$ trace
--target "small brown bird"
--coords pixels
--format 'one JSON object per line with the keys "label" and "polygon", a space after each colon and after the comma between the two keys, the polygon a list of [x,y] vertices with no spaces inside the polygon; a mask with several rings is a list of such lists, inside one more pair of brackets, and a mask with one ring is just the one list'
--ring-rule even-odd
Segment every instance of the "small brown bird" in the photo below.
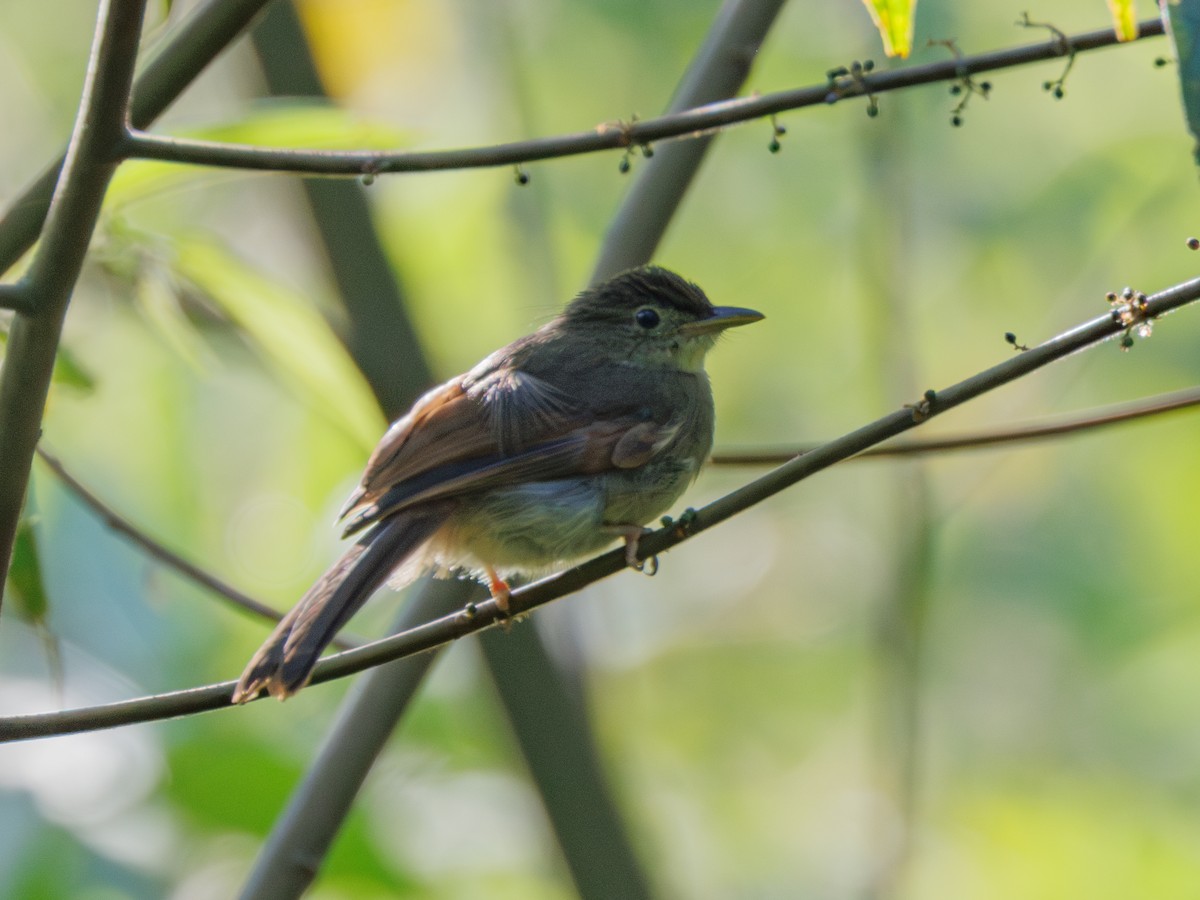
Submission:
{"label": "small brown bird", "polygon": [[282,700],[305,685],[322,650],[372,593],[388,579],[403,585],[423,572],[460,569],[485,577],[499,605],[508,603],[506,577],[542,573],[594,553],[618,538],[625,540],[628,564],[638,569],[637,544],[645,523],[664,513],[694,479],[711,449],[715,413],[703,360],[722,330],[762,319],[756,310],[713,306],[699,287],[664,269],[647,267],[629,271],[580,294],[554,321],[490,355],[469,372],[431,390],[391,426],[371,456],[361,482],[343,509],[346,536],[366,531],[285,616],[246,667],[232,696],[235,703],[247,702],[265,689]]}

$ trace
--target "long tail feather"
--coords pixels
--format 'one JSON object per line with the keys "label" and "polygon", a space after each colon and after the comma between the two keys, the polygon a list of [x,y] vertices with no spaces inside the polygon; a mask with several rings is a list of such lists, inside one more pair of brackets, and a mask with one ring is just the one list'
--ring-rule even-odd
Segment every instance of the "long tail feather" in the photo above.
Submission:
{"label": "long tail feather", "polygon": [[252,699],[264,689],[279,699],[286,699],[305,685],[321,653],[337,633],[379,586],[445,522],[454,504],[447,502],[422,505],[389,518],[358,540],[306,593],[291,611],[284,617],[247,665],[233,693],[233,702],[240,704]]}

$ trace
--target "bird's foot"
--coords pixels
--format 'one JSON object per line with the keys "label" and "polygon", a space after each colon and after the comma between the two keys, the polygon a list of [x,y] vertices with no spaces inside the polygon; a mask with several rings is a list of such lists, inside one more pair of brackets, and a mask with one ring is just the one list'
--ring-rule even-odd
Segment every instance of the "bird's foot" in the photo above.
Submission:
{"label": "bird's foot", "polygon": [[627,566],[650,576],[656,575],[658,568],[657,556],[651,556],[642,561],[638,556],[640,538],[652,530],[639,526],[616,526],[613,530],[625,541],[625,559]]}
{"label": "bird's foot", "polygon": [[489,566],[484,566],[488,581],[488,587],[492,597],[501,613],[507,617],[510,611],[511,588],[507,582],[500,578],[493,568]]}

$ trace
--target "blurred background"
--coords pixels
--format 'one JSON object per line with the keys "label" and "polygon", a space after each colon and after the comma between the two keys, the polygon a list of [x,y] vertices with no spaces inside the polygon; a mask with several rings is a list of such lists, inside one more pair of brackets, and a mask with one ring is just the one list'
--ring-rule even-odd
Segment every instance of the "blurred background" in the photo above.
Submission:
{"label": "blurred background", "polygon": [[[1200,419],[1182,413],[1032,445],[839,465],[669,553],[654,580],[624,572],[533,615],[551,646],[583,679],[601,754],[642,866],[663,897],[1193,897],[1200,880],[1200,556],[1195,549]],[[1062,74],[1061,60],[991,74],[952,128],[948,84],[886,94],[874,119],[860,100],[784,114],[781,151],[770,154],[771,124],[754,121],[719,136],[655,259],[702,284],[715,302],[760,308],[768,321],[728,336],[708,364],[718,404],[717,449],[784,447],[835,436],[1011,356],[1005,331],[1031,345],[1106,311],[1105,292],[1130,285],[1150,293],[1195,275],[1197,177],[1164,41],[1161,37],[1079,56],[1057,101],[1042,86]],[[387,421],[338,337],[347,315],[298,178],[138,163],[121,167],[65,327],[70,376],[55,383],[43,443],[109,504],[172,548],[259,598],[286,610],[339,551],[333,519]],[[163,133],[282,145],[443,149],[570,132],[662,111],[720,6],[715,2],[303,0],[297,4],[331,102],[270,100],[250,40],[222,56],[154,128]],[[167,897],[191,900],[232,896],[334,716],[346,681],[273,702],[166,723],[0,747],[0,897]],[[571,898],[572,883],[473,640],[444,653],[373,773],[311,897]],[[432,377],[441,381],[546,320],[587,281],[609,221],[644,160],[613,152],[527,165],[524,187],[505,169],[380,177],[362,188]],[[86,705],[234,678],[267,631],[130,547],[36,463],[31,494],[49,609],[39,624],[8,603],[0,628],[0,715]],[[94,2],[0,3],[0,198],[6,206],[63,146],[74,116],[97,8]],[[1188,308],[1125,353],[1110,341],[933,421],[919,436],[989,428],[1190,387],[1200,376],[1200,317]],[[884,55],[862,3],[789,3],[756,61],[747,92],[822,83],[829,68]],[[921,3],[912,64],[947,58],[926,40],[950,38],[967,54],[1047,39],[1015,25],[1022,5]],[[1043,0],[1030,15],[1070,33],[1109,26],[1100,0]],[[696,507],[751,479],[754,469],[710,468],[685,499]],[[356,635],[377,635],[403,600],[385,592],[353,624]]]}

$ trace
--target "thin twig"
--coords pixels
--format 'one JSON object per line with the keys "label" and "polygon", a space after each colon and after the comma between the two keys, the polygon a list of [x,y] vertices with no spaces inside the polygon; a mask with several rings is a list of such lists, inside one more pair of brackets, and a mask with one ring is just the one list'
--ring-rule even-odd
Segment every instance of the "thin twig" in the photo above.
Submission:
{"label": "thin twig", "polygon": [[[916,85],[958,80],[971,75],[1062,57],[1063,44],[1058,39],[897,70],[878,72],[839,84],[832,93],[829,82],[759,96],[724,101],[645,120],[605,124],[588,131],[475,148],[422,152],[390,151],[337,151],[263,147],[161,136],[131,129],[121,150],[127,158],[141,158],[209,166],[333,176],[355,176],[490,167],[510,167],[539,160],[648,145],[672,139],[694,139],[724,127],[809,106],[830,104],[868,93],[876,95]],[[1074,54],[1118,44],[1112,27],[1071,36],[1070,46]],[[1139,39],[1162,35],[1163,23],[1155,18],[1139,24]]]}
{"label": "thin twig", "polygon": [[[35,451],[49,469],[74,496],[97,515],[111,530],[127,538],[147,555],[192,581],[225,599],[235,606],[267,620],[278,622],[283,614],[271,607],[243,593],[211,573],[187,560],[165,546],[117,512],[78,480],[65,468],[59,459],[40,445]],[[342,649],[351,649],[364,643],[346,636],[340,636],[334,640]]]}
{"label": "thin twig", "polygon": [[[1066,434],[1094,430],[1168,412],[1182,410],[1200,405],[1200,388],[1190,388],[1123,404],[1108,406],[1088,412],[1042,422],[953,436],[890,443],[886,446],[872,448],[858,455],[855,459],[910,456],[953,450],[984,448],[1003,444],[1033,441]],[[792,448],[768,451],[744,451],[716,453],[709,459],[710,464],[722,466],[747,466],[778,465],[816,448],[821,444],[811,444]]]}
{"label": "thin twig", "polygon": [[[1129,325],[1119,318],[1106,313],[945,389],[927,392],[923,398],[796,458],[698,510],[689,511],[682,518],[644,536],[639,543],[639,556],[644,559],[657,555],[841,461],[919,425],[933,417],[1072,354],[1122,334]],[[317,665],[311,682],[315,684],[343,677],[387,662],[425,652],[493,626],[580,589],[626,568],[624,551],[619,548],[512,592],[508,613],[501,612],[493,599],[470,605],[460,611],[381,640],[325,658]],[[229,706],[234,681],[189,690],[65,711],[0,718],[0,742],[94,730],[179,716]],[[1200,299],[1199,277],[1152,295],[1138,313],[1151,320]]]}

